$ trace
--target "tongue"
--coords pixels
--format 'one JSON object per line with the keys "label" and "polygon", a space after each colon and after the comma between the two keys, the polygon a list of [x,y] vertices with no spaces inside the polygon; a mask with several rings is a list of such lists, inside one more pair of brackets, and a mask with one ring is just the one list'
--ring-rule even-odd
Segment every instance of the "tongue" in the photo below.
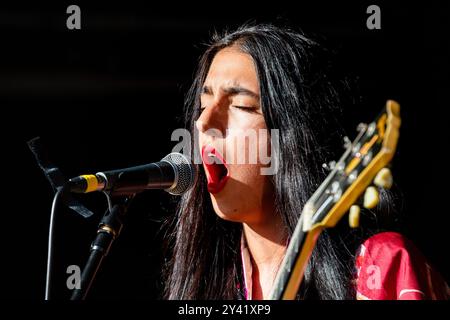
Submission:
{"label": "tongue", "polygon": [[227,175],[228,171],[224,164],[217,164],[214,166],[218,172],[219,181],[221,180]]}
{"label": "tongue", "polygon": [[214,183],[219,183],[227,174],[228,173],[226,168],[225,165],[216,163],[212,164],[207,166],[211,175],[211,182]]}
{"label": "tongue", "polygon": [[202,151],[202,155],[207,177],[208,187],[208,191],[212,193],[217,193],[221,191],[225,185],[227,181],[228,177],[228,170],[221,157],[220,154],[217,154],[215,148],[205,147]]}
{"label": "tongue", "polygon": [[227,181],[228,177],[228,171],[225,166],[226,165],[220,164],[210,164],[212,165],[207,165],[207,168],[209,175],[207,175],[208,183],[208,191],[212,193],[217,193],[221,191],[225,185]]}

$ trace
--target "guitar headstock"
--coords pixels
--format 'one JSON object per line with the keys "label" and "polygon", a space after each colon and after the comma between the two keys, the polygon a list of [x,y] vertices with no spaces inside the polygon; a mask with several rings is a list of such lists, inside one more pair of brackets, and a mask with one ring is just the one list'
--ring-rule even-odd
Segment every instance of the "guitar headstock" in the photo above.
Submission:
{"label": "guitar headstock", "polygon": [[318,237],[324,228],[333,228],[348,210],[350,225],[354,227],[358,226],[360,207],[354,204],[365,191],[364,206],[368,208],[374,208],[378,201],[378,187],[389,188],[392,184],[392,176],[387,166],[392,159],[396,150],[401,120],[399,103],[388,99],[385,109],[370,125],[362,124],[358,126],[359,133],[353,142],[345,138],[345,152],[338,161],[325,165],[331,172],[305,205],[296,227],[291,237],[285,256],[275,279],[270,299],[295,299],[302,280],[305,269]]}
{"label": "guitar headstock", "polygon": [[328,176],[304,206],[302,213],[304,232],[310,231],[316,228],[327,228],[334,227],[344,214],[350,210],[349,218],[351,227],[357,226],[359,219],[359,207],[354,204],[364,191],[364,207],[369,208],[375,207],[379,200],[377,187],[389,188],[392,184],[392,176],[387,166],[393,158],[396,149],[401,121],[400,116],[400,107],[398,103],[392,100],[388,100],[385,108],[375,120],[369,124],[359,124],[358,129],[358,135],[352,143],[347,137],[344,141],[345,152],[338,161],[323,166],[331,171]]}

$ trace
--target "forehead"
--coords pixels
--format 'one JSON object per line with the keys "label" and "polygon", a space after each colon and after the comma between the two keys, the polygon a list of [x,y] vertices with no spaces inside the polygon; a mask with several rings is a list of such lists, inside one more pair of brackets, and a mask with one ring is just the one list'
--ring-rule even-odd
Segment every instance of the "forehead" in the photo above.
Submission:
{"label": "forehead", "polygon": [[212,86],[220,86],[236,84],[236,83],[247,86],[251,89],[257,91],[259,87],[258,83],[259,83],[255,66],[252,58],[249,54],[241,52],[236,48],[230,47],[232,48],[225,48],[219,51],[214,57],[210,67],[205,81],[205,85]]}

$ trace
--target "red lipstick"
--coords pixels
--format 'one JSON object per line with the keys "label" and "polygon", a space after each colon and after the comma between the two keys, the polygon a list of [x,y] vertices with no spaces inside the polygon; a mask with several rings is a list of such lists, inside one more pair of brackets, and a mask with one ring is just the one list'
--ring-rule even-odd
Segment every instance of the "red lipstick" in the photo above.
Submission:
{"label": "red lipstick", "polygon": [[208,145],[202,146],[202,158],[207,178],[207,187],[209,192],[213,194],[220,192],[224,188],[227,181],[229,177],[229,171],[226,163],[222,155],[213,147]]}

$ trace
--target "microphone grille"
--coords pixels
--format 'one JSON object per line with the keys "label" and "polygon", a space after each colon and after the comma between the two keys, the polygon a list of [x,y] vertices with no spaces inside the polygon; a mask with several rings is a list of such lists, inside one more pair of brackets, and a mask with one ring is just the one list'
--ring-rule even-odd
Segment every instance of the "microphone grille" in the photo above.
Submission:
{"label": "microphone grille", "polygon": [[195,165],[185,156],[183,154],[174,152],[167,155],[160,161],[165,161],[170,163],[173,167],[175,172],[175,180],[173,185],[169,188],[164,190],[171,194],[176,195],[180,195],[190,189],[194,184],[197,178],[197,169]]}

